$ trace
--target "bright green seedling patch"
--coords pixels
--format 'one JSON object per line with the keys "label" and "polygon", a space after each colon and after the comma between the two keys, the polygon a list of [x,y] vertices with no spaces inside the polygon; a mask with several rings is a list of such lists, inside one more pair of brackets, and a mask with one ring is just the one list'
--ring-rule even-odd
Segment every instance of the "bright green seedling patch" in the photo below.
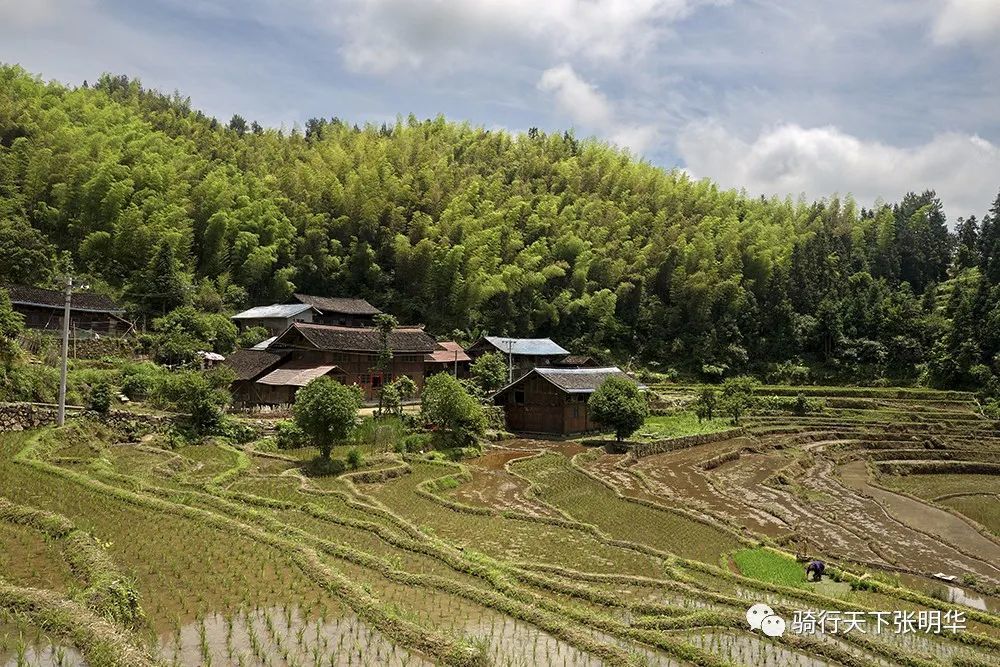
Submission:
{"label": "bright green seedling patch", "polygon": [[799,587],[807,587],[804,571],[804,567],[793,559],[766,548],[736,550],[732,557],[741,574],[745,576],[767,582],[786,586]]}

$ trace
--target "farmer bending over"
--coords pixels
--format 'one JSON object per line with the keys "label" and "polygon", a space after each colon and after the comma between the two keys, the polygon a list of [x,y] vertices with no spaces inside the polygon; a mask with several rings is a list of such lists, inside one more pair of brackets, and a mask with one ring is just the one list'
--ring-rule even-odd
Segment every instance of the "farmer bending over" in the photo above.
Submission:
{"label": "farmer bending over", "polygon": [[807,581],[811,572],[813,576],[812,582],[820,582],[825,570],[825,563],[820,560],[812,560],[807,566],[805,571],[807,579]]}

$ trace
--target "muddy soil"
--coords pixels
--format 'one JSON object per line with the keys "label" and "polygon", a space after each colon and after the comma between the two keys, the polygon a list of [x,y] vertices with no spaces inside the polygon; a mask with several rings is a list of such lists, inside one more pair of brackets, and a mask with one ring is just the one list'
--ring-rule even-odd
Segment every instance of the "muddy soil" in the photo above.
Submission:
{"label": "muddy soil", "polygon": [[511,441],[504,444],[509,446],[491,448],[479,457],[464,462],[474,478],[451,492],[450,497],[457,501],[469,504],[519,511],[538,516],[558,516],[558,512],[546,505],[532,498],[527,491],[529,484],[523,479],[509,473],[505,467],[508,462],[535,455],[539,449],[533,448],[514,447],[526,441]]}
{"label": "muddy soil", "polygon": [[874,539],[883,539],[882,550],[894,562],[927,574],[938,572],[960,576],[965,573],[972,573],[995,584],[1000,582],[1000,546],[985,537],[961,519],[949,513],[910,498],[869,485],[867,467],[863,460],[841,465],[837,471],[843,486],[831,477],[829,469],[809,477],[812,483],[826,489],[849,508],[860,528]]}

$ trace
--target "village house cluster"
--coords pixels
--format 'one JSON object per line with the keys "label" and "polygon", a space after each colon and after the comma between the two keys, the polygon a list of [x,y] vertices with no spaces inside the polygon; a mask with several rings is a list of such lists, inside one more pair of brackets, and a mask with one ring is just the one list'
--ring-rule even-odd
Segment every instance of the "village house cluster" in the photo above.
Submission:
{"label": "village house cluster", "polygon": [[[608,377],[617,376],[633,379],[618,368],[602,366],[589,356],[573,354],[549,338],[515,338],[484,336],[466,348],[454,341],[438,341],[419,325],[399,325],[387,336],[392,358],[387,369],[380,369],[378,358],[384,342],[374,320],[382,311],[364,299],[296,294],[287,303],[257,306],[231,316],[240,331],[253,327],[264,327],[271,336],[251,348],[237,350],[223,361],[237,374],[232,386],[234,404],[240,408],[284,407],[294,403],[296,392],[314,379],[325,376],[361,388],[365,402],[376,402],[382,386],[403,375],[410,377],[420,393],[428,376],[444,372],[466,379],[472,362],[486,353],[499,353],[508,364],[508,383],[491,398],[504,409],[509,430],[528,433],[568,435],[597,429],[588,412],[588,398]],[[102,295],[75,293],[70,316],[73,328],[109,335],[122,335],[132,329],[120,306]],[[14,286],[9,288],[13,308],[24,315],[27,327],[59,331],[62,326],[64,295],[60,291]],[[211,362],[222,361],[218,355],[212,355]]]}

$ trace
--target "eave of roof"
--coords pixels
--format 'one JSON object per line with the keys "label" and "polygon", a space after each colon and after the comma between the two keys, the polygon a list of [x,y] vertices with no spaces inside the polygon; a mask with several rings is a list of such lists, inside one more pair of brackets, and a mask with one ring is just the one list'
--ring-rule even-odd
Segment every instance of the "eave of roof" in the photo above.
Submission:
{"label": "eave of roof", "polygon": [[230,319],[260,319],[283,318],[293,317],[302,313],[308,310],[316,310],[312,306],[305,304],[273,304],[264,306],[257,306],[233,315]]}
{"label": "eave of roof", "polygon": [[541,367],[532,369],[514,380],[493,394],[493,397],[505,392],[531,375],[537,375],[565,393],[570,394],[587,394],[595,392],[600,383],[586,387],[568,387],[556,381],[559,375],[571,375],[587,377],[601,377],[601,382],[610,377],[624,377],[635,383],[640,390],[647,390],[646,386],[640,383],[617,367],[589,368],[574,368]]}
{"label": "eave of roof", "polygon": [[[284,339],[293,329],[299,333],[317,349],[333,351],[376,353],[380,348],[380,333],[375,329],[294,322],[280,334],[270,347],[271,349],[280,348]],[[389,336],[390,348],[394,353],[413,354],[425,354],[433,352],[437,349],[437,343],[420,327],[397,327]]]}
{"label": "eave of roof", "polygon": [[519,356],[550,356],[567,355],[570,353],[549,338],[515,338],[492,336],[485,336],[481,340],[486,342],[501,352]]}
{"label": "eave of roof", "polygon": [[273,370],[256,381],[257,383],[272,386],[296,386],[301,387],[306,385],[313,380],[335,371],[343,373],[336,365],[320,365],[310,366],[292,362]]}
{"label": "eave of roof", "polygon": [[296,293],[292,296],[301,303],[310,305],[319,311],[346,315],[373,316],[383,312],[364,299],[351,297],[323,297]]}

